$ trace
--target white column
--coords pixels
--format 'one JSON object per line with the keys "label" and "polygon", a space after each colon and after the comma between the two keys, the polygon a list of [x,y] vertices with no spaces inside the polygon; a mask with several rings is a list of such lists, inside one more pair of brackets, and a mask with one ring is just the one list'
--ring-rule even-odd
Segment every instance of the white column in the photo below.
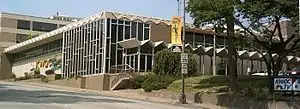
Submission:
{"label": "white column", "polygon": [[137,62],[138,66],[138,72],[140,72],[140,45],[138,48],[138,64]]}
{"label": "white column", "polygon": [[202,57],[202,74],[205,75],[205,67],[204,60],[205,58],[203,54]]}
{"label": "white column", "polygon": [[216,74],[216,50],[215,52],[216,48],[216,35],[214,35],[213,42],[214,40],[213,44],[214,42],[213,51],[213,76],[217,75]]}

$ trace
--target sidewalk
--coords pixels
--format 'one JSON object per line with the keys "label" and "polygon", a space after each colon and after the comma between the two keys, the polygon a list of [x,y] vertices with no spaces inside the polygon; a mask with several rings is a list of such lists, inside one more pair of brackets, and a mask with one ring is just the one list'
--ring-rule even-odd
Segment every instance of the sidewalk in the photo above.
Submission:
{"label": "sidewalk", "polygon": [[180,104],[179,105],[178,100],[164,99],[165,98],[154,97],[143,95],[140,94],[140,91],[136,90],[126,90],[108,91],[99,91],[95,90],[83,89],[68,87],[53,85],[43,83],[27,82],[20,81],[16,82],[9,82],[9,83],[18,85],[37,86],[41,87],[52,88],[64,91],[82,93],[96,94],[98,95],[112,97],[117,97],[129,99],[133,99],[137,100],[154,102],[159,103],[164,103],[171,104],[175,105],[188,107],[193,109],[197,109],[201,108],[206,109],[225,109],[223,108],[218,106],[206,104],[198,104],[189,102],[188,104]]}

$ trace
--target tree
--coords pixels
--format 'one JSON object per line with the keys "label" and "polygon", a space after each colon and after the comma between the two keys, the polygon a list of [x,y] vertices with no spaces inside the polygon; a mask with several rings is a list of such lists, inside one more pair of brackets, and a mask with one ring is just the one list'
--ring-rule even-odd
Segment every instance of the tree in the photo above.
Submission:
{"label": "tree", "polygon": [[[268,75],[269,79],[272,79],[271,75],[273,70],[273,75],[278,75],[278,72],[281,70],[284,58],[289,55],[293,55],[299,47],[298,45],[300,40],[299,35],[299,0],[245,0],[238,5],[238,10],[239,14],[242,18],[244,20],[249,23],[249,26],[244,26],[241,19],[235,19],[235,23],[242,27],[248,34],[252,36],[252,42],[256,43],[262,46],[267,50],[267,54],[263,54],[259,49],[255,49],[262,55],[263,55],[263,59],[267,65]],[[281,24],[283,19],[289,20],[293,24],[291,25],[295,30],[289,30],[292,34],[289,36],[284,36],[282,32],[283,32],[283,28]],[[277,54],[278,56],[277,58],[273,58],[272,54]],[[280,41],[275,41],[274,39],[278,39]]]}
{"label": "tree", "polygon": [[234,0],[189,0],[187,9],[190,14],[194,19],[194,24],[199,26],[200,25],[204,23],[210,23],[214,24],[215,27],[226,25],[226,29],[228,38],[228,59],[229,63],[230,81],[230,90],[233,91],[237,91],[237,59],[236,50],[235,46],[233,42],[234,37],[234,33],[235,7],[238,1]]}
{"label": "tree", "polygon": [[[153,72],[158,75],[163,76],[180,76],[181,72],[181,66],[180,61],[181,57],[180,53],[175,53],[170,50],[166,49],[159,51],[155,54],[155,61],[153,67]],[[188,73],[188,76],[195,76],[197,72],[197,65],[198,67],[196,60],[192,55],[192,54],[188,52],[188,49],[184,50],[188,53],[189,53]]]}

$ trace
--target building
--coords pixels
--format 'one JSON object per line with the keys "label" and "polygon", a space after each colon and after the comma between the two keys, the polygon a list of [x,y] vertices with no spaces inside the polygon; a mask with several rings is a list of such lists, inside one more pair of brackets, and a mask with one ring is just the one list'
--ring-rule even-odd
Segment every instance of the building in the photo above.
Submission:
{"label": "building", "polygon": [[[116,73],[130,69],[136,72],[146,72],[151,71],[154,60],[154,53],[160,50],[175,47],[171,44],[169,44],[171,40],[171,33],[170,20],[158,18],[129,14],[105,11],[89,17],[80,20],[33,38],[9,47],[4,50],[7,68],[11,68],[10,71],[6,69],[6,72],[13,73],[19,76],[23,76],[25,72],[29,72],[35,68],[39,68],[42,74],[47,70],[53,70],[57,73],[61,73],[65,77],[69,77],[73,75],[88,75],[108,73]],[[193,25],[187,24],[186,33],[186,48],[194,52],[199,65],[199,73],[206,75],[212,74],[212,58],[213,52],[216,52],[217,58],[217,70],[224,71],[227,75],[227,63],[225,57],[227,53],[226,45],[227,37],[223,35],[216,35],[216,49],[212,48],[213,44],[214,32],[210,29],[203,29],[197,28]],[[239,60],[238,64],[242,66],[238,71],[240,75],[247,74],[246,69],[250,67],[256,71],[261,71],[266,69],[264,62],[261,61],[261,55],[254,51],[240,50],[238,52]],[[299,63],[298,57],[289,57],[286,62]]]}
{"label": "building", "polygon": [[[2,54],[4,48],[8,47],[17,43],[20,43],[33,37],[49,32],[73,22],[73,21],[62,20],[56,19],[52,19],[48,18],[25,15],[10,13],[6,13],[2,12],[1,14],[0,12],[0,53]],[[2,62],[6,61],[6,60],[1,58],[1,62],[0,69],[1,72],[6,71],[5,69],[9,68]],[[53,16],[56,17],[61,17],[59,16]]]}

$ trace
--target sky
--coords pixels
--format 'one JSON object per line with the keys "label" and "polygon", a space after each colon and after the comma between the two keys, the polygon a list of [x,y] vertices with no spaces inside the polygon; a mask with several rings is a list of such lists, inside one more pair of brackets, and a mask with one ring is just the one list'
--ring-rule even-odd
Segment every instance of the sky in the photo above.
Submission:
{"label": "sky", "polygon": [[[84,18],[97,13],[104,11],[112,11],[129,13],[147,16],[164,18],[167,19],[171,19],[172,16],[178,15],[178,9],[177,0],[1,0],[0,7],[0,12],[8,12],[36,16],[45,17],[49,17],[56,14],[58,11],[62,15]],[[192,18],[187,15],[187,22],[192,23]]]}

